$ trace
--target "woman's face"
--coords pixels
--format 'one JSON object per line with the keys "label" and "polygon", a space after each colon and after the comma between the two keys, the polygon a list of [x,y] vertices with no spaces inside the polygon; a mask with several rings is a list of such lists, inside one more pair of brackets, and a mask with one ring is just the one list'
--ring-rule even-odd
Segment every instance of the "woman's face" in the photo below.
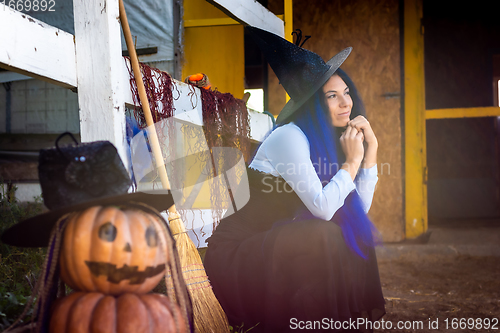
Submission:
{"label": "woman's face", "polygon": [[329,112],[332,121],[332,125],[336,127],[345,127],[350,119],[350,115],[353,103],[349,92],[349,88],[341,78],[337,75],[333,75],[323,86],[324,100],[326,106]]}

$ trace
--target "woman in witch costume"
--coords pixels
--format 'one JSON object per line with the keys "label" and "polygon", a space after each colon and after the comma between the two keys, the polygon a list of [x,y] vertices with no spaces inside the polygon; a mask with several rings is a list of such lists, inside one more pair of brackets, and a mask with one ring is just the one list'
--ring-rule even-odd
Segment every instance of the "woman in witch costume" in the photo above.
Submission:
{"label": "woman in witch costume", "polygon": [[325,63],[318,55],[265,31],[252,27],[248,28],[291,99],[281,112],[277,120],[278,126],[261,144],[249,166],[250,202],[238,212],[224,219],[208,241],[205,265],[215,293],[233,326],[254,327],[251,332],[286,332],[302,328],[321,331],[365,330],[362,326],[353,326],[348,323],[363,317],[367,322],[378,320],[385,314],[384,303],[374,248],[375,229],[366,215],[371,205],[377,178],[376,154],[378,145],[376,136],[365,117],[363,104],[352,81],[339,67],[350,53],[351,47],[344,50]]}

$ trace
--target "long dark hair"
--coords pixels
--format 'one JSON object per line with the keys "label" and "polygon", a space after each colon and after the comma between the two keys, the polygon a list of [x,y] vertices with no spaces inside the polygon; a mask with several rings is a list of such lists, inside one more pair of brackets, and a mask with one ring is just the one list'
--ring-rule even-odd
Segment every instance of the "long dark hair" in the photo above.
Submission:
{"label": "long dark hair", "polygon": [[[344,128],[336,128],[332,125],[330,115],[325,105],[323,93],[320,89],[292,116],[288,122],[292,122],[300,128],[309,140],[310,148],[310,156],[319,178],[325,186],[337,172],[345,161],[345,156],[340,146],[339,137]],[[364,212],[363,205],[357,192],[353,191],[347,197],[343,206],[336,212],[331,220],[340,226],[345,240],[349,248],[363,258],[367,258],[366,247],[373,247],[375,228]],[[351,119],[359,115],[365,115],[364,105],[353,82],[343,70],[338,69],[334,75],[339,75],[349,88],[350,94],[353,101],[353,106],[351,112]],[[301,214],[301,218],[306,219],[311,218],[312,214],[307,210]]]}

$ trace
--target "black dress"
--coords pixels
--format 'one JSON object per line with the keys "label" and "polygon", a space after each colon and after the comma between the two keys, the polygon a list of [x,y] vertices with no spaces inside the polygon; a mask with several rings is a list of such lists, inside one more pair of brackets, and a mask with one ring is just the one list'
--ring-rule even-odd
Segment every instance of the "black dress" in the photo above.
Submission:
{"label": "black dress", "polygon": [[293,332],[315,321],[319,332],[334,331],[345,321],[353,321],[360,316],[372,321],[380,319],[385,313],[377,263],[374,248],[370,249],[368,260],[362,258],[350,250],[345,244],[340,227],[333,222],[317,219],[305,220],[293,220],[297,213],[305,208],[301,201],[284,180],[252,169],[247,169],[250,187],[250,201],[239,211],[223,220],[208,240],[208,248],[205,258],[205,267],[215,294],[223,307],[233,328],[243,325],[244,330],[258,325],[249,332]]}

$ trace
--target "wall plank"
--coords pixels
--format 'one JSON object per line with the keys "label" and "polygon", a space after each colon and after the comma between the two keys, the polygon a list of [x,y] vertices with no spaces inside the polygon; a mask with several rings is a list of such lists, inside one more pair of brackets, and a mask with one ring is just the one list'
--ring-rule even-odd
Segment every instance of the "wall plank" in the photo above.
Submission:
{"label": "wall plank", "polygon": [[75,47],[73,35],[46,24],[27,15],[0,4],[0,46],[0,67],[59,85],[69,89],[77,86],[75,52]]}

